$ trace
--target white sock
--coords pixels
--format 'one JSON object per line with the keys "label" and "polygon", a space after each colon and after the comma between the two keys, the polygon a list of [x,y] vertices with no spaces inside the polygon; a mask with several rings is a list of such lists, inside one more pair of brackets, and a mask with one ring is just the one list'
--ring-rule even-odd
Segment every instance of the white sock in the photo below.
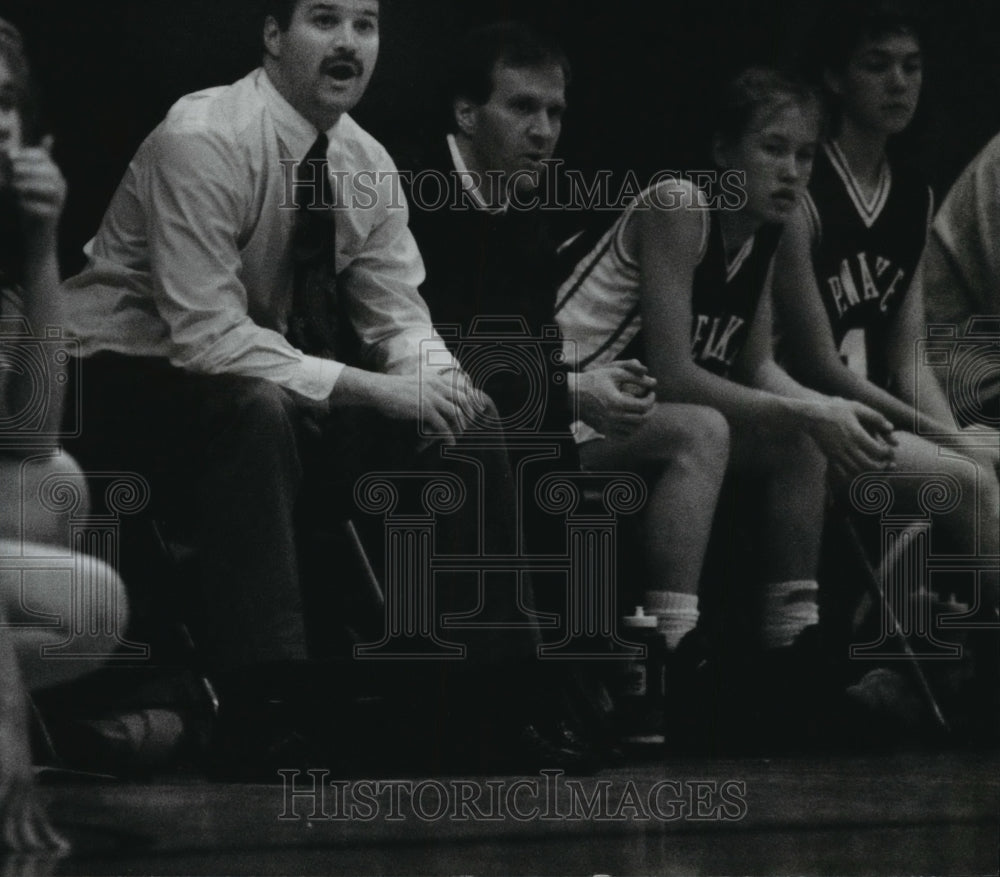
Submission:
{"label": "white sock", "polygon": [[672,650],[676,649],[684,635],[696,628],[699,616],[697,595],[670,591],[658,592],[654,611],[658,619],[658,631],[665,636],[668,649]]}
{"label": "white sock", "polygon": [[765,586],[763,613],[762,643],[765,649],[785,648],[791,645],[799,634],[808,627],[818,623],[818,583],[814,580],[805,580],[769,584]]}

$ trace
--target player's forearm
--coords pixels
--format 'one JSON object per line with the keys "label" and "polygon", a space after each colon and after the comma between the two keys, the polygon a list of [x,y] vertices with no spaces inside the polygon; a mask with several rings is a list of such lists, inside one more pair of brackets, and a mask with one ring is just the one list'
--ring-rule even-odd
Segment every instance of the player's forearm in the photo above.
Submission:
{"label": "player's forearm", "polygon": [[757,388],[791,399],[816,402],[823,402],[827,396],[798,382],[773,360],[769,360],[760,366],[748,382]]}
{"label": "player's forearm", "polygon": [[898,398],[850,369],[839,360],[821,363],[817,357],[810,365],[804,360],[799,361],[806,369],[803,378],[813,390],[826,396],[833,396],[860,402],[875,410],[891,422],[896,429],[912,431],[919,414],[905,399]]}
{"label": "player's forearm", "polygon": [[[895,428],[906,431],[913,431],[916,423],[920,418],[917,411],[908,401],[906,397],[900,398],[887,391],[839,363],[835,380],[831,382],[831,394],[864,403],[887,418]],[[901,384],[906,384],[907,379],[904,375],[900,379]]]}
{"label": "player's forearm", "polygon": [[751,386],[718,376],[692,363],[690,369],[679,370],[675,375],[659,376],[656,394],[659,401],[706,405],[720,411],[735,429],[765,422],[781,430],[802,429],[803,421],[798,400],[791,399],[757,386]]}
{"label": "player's forearm", "polygon": [[29,243],[25,248],[24,283],[25,315],[34,333],[42,337],[48,327],[62,328],[60,301],[60,280],[55,241],[54,237]]}

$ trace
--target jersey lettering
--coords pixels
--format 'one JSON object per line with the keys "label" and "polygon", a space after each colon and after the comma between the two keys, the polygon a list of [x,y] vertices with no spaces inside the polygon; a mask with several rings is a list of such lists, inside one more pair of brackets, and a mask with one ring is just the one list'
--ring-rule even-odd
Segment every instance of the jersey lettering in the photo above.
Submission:
{"label": "jersey lettering", "polygon": [[709,317],[703,314],[697,314],[697,324],[692,337],[692,349],[695,353],[700,347],[704,336],[705,330],[709,323]]}
{"label": "jersey lettering", "polygon": [[[906,277],[906,272],[902,269],[897,270],[892,281],[883,294],[873,276],[866,252],[861,252],[857,254],[858,274],[861,283],[856,282],[855,275],[851,270],[850,260],[845,259],[841,261],[839,276],[831,276],[827,280],[838,316],[842,317],[852,308],[868,301],[878,301],[880,309],[883,313],[887,312],[889,299],[896,293],[899,285]],[[879,256],[875,261],[875,276],[882,278],[885,273],[892,268],[892,261]],[[864,295],[859,293],[859,286]]]}
{"label": "jersey lettering", "polygon": [[858,254],[858,258],[865,300],[877,300],[879,297],[879,291],[875,284],[868,266],[866,254],[863,252]]}
{"label": "jersey lettering", "polygon": [[898,284],[905,278],[906,273],[903,269],[899,269],[894,278],[880,304],[880,308],[883,313],[887,312],[888,308],[888,301],[896,292]]}
{"label": "jersey lettering", "polygon": [[718,317],[711,320],[711,328],[700,354],[698,350],[699,342],[704,336],[704,327],[709,323],[709,318],[704,315],[698,315],[698,325],[693,344],[693,349],[696,359],[703,361],[708,360],[715,360],[731,366],[736,357],[738,351],[730,351],[730,346],[736,333],[746,324],[744,319],[734,315],[729,315],[727,325],[722,329],[722,322],[724,318]]}

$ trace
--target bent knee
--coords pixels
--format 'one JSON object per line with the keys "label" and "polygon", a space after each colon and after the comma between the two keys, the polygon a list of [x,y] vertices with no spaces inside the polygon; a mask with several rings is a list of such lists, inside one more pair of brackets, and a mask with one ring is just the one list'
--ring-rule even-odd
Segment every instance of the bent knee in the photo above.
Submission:
{"label": "bent knee", "polygon": [[684,453],[707,459],[728,459],[730,447],[730,430],[728,422],[723,414],[716,409],[704,406],[684,406],[680,413],[679,432],[677,442],[678,446]]}
{"label": "bent knee", "polygon": [[673,405],[658,405],[653,414],[657,419],[655,442],[661,462],[677,465],[724,470],[728,461],[730,450],[730,432],[727,420],[719,411],[705,406]]}
{"label": "bent knee", "polygon": [[695,450],[704,455],[727,460],[730,452],[730,430],[728,421],[722,413],[712,408],[699,406],[691,408],[685,412],[685,420],[688,438],[695,444]]}
{"label": "bent knee", "polygon": [[294,424],[297,414],[297,407],[291,395],[280,386],[266,379],[226,376],[220,384],[220,398],[217,404],[233,420],[252,425],[256,429],[270,430],[275,428],[284,429]]}
{"label": "bent knee", "polygon": [[88,514],[90,507],[88,486],[82,470],[70,455],[60,451],[52,454],[41,453],[37,456],[0,459],[0,491],[6,500],[0,507],[0,535],[8,538],[60,545],[67,544],[69,536],[69,516]]}

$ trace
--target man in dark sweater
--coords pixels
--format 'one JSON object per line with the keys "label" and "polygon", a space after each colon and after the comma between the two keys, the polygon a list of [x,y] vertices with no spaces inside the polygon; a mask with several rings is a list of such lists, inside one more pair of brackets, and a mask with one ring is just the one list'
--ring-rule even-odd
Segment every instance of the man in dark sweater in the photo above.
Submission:
{"label": "man in dark sweater", "polygon": [[[554,311],[561,270],[539,189],[560,135],[571,69],[563,52],[522,23],[498,23],[470,33],[461,45],[449,86],[454,128],[415,161],[400,160],[411,211],[410,226],[423,256],[427,277],[420,289],[435,325],[466,372],[494,402],[513,463],[521,472],[521,509],[529,553],[560,554],[565,550],[565,522],[539,510],[533,489],[546,474],[580,469],[570,422],[585,415],[610,433],[633,431],[651,408],[653,382],[639,362],[620,363],[580,376],[565,367]],[[536,587],[536,597],[544,608],[558,609],[545,598],[544,588]]]}
{"label": "man in dark sweater", "polygon": [[[526,25],[501,22],[470,33],[459,47],[450,94],[454,132],[442,137],[415,160],[399,159],[411,212],[409,225],[424,258],[427,278],[420,288],[436,328],[467,375],[495,404],[497,417],[479,421],[470,432],[503,439],[516,477],[523,557],[567,557],[567,520],[538,501],[545,477],[579,472],[580,464],[571,424],[584,417],[610,434],[627,434],[639,426],[652,406],[654,382],[638,362],[622,362],[582,375],[569,369],[554,311],[561,267],[540,194],[542,182],[560,135],[570,71],[566,56]],[[603,693],[590,672],[575,673],[557,661],[548,667],[552,704],[577,716],[590,737],[603,730],[596,707]],[[532,579],[536,608],[562,619],[569,634],[565,579],[533,569]],[[558,722],[562,743],[578,739],[580,727]]]}

